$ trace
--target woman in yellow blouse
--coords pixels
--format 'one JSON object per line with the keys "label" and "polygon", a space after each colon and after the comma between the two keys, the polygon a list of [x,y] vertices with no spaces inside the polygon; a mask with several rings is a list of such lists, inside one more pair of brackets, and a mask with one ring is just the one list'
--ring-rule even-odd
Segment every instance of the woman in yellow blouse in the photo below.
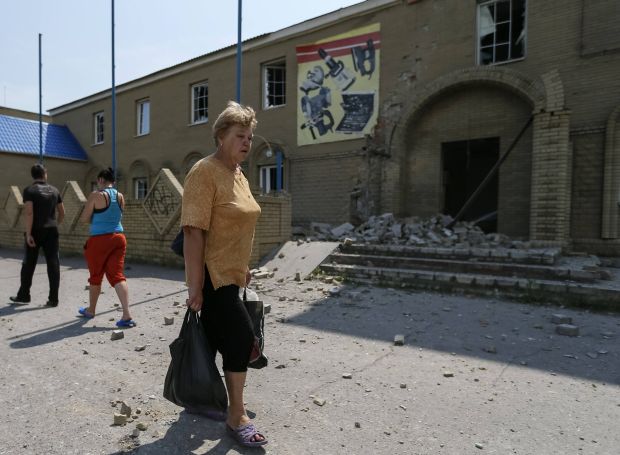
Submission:
{"label": "woman in yellow blouse", "polygon": [[184,254],[189,296],[187,302],[188,307],[194,311],[199,311],[211,346],[222,354],[229,404],[226,423],[230,434],[241,444],[252,447],[266,444],[267,440],[255,427],[247,415],[244,406],[243,393],[249,360],[254,341],[253,326],[248,313],[239,297],[239,288],[244,287],[250,282],[249,263],[255,226],[261,210],[251,193],[248,182],[240,168],[240,163],[246,159],[251,151],[253,132],[257,124],[254,109],[231,101],[213,124],[213,135],[217,149],[215,153],[201,160],[192,167],[185,180],[181,219],[184,235]]}

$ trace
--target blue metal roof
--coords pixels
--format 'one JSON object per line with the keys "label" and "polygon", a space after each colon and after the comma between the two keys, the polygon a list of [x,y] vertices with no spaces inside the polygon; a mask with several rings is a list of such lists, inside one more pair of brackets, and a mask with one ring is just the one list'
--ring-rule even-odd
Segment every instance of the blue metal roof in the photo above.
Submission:
{"label": "blue metal roof", "polygon": [[[39,156],[39,122],[0,114],[0,152],[6,152]],[[42,128],[42,136],[43,156],[72,160],[87,161],[87,154],[67,127],[43,122]]]}

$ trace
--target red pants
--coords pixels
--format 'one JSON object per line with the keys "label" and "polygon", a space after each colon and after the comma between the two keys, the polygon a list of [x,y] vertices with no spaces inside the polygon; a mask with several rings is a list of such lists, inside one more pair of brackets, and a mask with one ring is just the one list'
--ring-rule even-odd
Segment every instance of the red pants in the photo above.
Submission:
{"label": "red pants", "polygon": [[89,268],[90,276],[88,281],[92,285],[101,285],[104,274],[112,287],[126,279],[123,273],[126,248],[126,239],[123,233],[108,234],[93,236],[89,238],[84,247],[84,254]]}

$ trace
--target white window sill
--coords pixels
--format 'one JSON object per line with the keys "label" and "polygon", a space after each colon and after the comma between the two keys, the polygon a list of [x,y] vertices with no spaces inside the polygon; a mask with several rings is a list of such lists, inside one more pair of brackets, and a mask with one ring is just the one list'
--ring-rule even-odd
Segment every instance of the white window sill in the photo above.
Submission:
{"label": "white window sill", "polygon": [[150,131],[149,133],[138,134],[134,136],[134,138],[138,138],[148,136],[150,135]]}
{"label": "white window sill", "polygon": [[103,142],[97,142],[99,143],[95,143],[91,144],[91,147],[103,145],[105,143]]}
{"label": "white window sill", "polygon": [[208,123],[208,118],[207,120],[201,121],[193,122],[187,125],[191,127],[194,126],[202,125]]}
{"label": "white window sill", "polygon": [[267,106],[263,107],[263,110],[267,111],[268,110],[273,110],[282,108],[286,107],[286,103],[284,104],[273,106]]}

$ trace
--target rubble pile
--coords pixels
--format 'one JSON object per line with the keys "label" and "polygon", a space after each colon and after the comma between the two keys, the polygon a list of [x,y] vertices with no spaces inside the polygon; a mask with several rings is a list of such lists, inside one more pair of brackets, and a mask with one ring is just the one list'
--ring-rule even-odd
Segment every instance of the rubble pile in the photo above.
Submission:
{"label": "rubble pile", "polygon": [[467,248],[529,248],[528,242],[510,239],[507,235],[495,233],[487,234],[472,222],[458,222],[450,229],[446,228],[453,220],[451,216],[440,214],[427,219],[412,217],[401,219],[396,218],[392,213],[386,213],[379,216],[372,216],[364,223],[356,227],[349,223],[345,223],[335,227],[326,223],[311,223],[309,238],[314,240],[335,241],[351,243],[390,244],[426,247]]}

